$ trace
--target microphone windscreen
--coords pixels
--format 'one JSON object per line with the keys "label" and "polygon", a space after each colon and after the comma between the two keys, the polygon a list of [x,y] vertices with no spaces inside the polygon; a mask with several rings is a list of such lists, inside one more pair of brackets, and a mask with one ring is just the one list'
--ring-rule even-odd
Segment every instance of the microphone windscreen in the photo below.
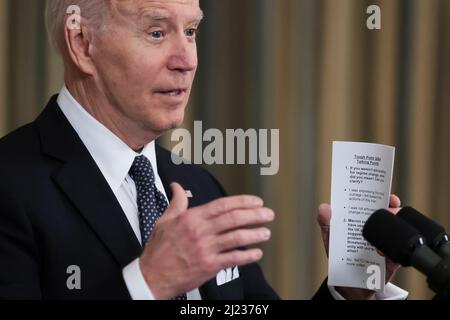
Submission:
{"label": "microphone windscreen", "polygon": [[421,234],[415,229],[402,220],[396,217],[387,210],[382,209],[375,212],[371,216],[367,221],[363,229],[363,235],[366,240],[393,261],[402,265],[403,266],[411,266],[411,257],[416,247],[424,244]]}
{"label": "microphone windscreen", "polygon": [[432,247],[438,246],[445,237],[446,233],[445,229],[440,225],[411,207],[406,207],[401,209],[397,215],[400,218],[408,223],[413,227],[419,231],[426,239],[428,244]]}

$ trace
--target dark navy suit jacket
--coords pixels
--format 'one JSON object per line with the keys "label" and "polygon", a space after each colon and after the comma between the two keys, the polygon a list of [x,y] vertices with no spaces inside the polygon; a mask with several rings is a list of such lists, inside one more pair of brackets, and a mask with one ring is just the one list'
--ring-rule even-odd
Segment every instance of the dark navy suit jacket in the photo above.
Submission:
{"label": "dark navy suit jacket", "polygon": [[[0,299],[131,299],[122,275],[122,269],[141,255],[142,249],[119,203],[93,159],[59,108],[54,96],[36,121],[19,129],[0,140]],[[158,169],[169,199],[171,198],[170,183],[177,182],[195,195],[190,201],[190,208],[201,205],[226,195],[223,188],[206,170],[193,165],[173,165],[169,152],[157,146]],[[277,295],[267,283],[258,264],[240,267],[240,278],[218,287],[215,278],[202,285],[200,291],[203,299],[278,299]],[[67,284],[68,277],[67,268],[73,265],[79,266],[81,271],[81,290],[69,290]],[[330,299],[326,286],[322,286],[315,298]]]}

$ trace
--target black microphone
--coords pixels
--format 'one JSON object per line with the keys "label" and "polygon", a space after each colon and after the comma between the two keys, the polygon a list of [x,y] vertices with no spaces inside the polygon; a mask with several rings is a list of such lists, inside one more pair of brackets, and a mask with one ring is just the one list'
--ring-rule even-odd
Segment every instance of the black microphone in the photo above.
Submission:
{"label": "black microphone", "polygon": [[367,221],[363,229],[363,236],[367,241],[382,252],[393,261],[400,264],[405,267],[412,266],[427,276],[427,281],[430,288],[438,294],[446,298],[450,297],[450,259],[443,259],[427,246],[425,237],[416,229],[403,220],[390,213],[389,211],[383,209],[375,212],[371,216]]}
{"label": "black microphone", "polygon": [[408,223],[419,231],[426,239],[429,246],[443,258],[450,257],[450,244],[449,237],[444,228],[444,227],[434,221],[411,207],[406,207],[401,209],[397,215],[400,218]]}
{"label": "black microphone", "polygon": [[367,221],[363,229],[363,236],[367,241],[382,252],[394,262],[400,264],[405,267],[413,266],[425,274],[428,274],[442,259],[427,246],[425,238],[414,228],[402,220],[397,218],[392,214],[386,210],[382,209],[375,212]]}

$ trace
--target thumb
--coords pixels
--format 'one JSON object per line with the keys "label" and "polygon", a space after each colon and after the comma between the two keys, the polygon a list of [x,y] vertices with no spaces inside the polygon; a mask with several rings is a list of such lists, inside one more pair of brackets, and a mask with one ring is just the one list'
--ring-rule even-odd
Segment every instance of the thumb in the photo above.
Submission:
{"label": "thumb", "polygon": [[331,218],[332,212],[331,214],[331,209],[330,205],[326,204],[321,204],[318,210],[318,214],[317,219],[320,226],[323,231],[329,231],[330,224]]}
{"label": "thumb", "polygon": [[181,185],[177,183],[173,183],[170,185],[172,192],[173,196],[171,201],[167,210],[167,213],[169,213],[169,215],[177,215],[187,210],[188,208],[188,199],[185,191]]}
{"label": "thumb", "polygon": [[318,213],[317,220],[321,229],[321,232],[322,238],[327,255],[328,255],[329,251],[329,240],[330,224],[332,212],[330,205],[326,204],[322,204],[318,209]]}

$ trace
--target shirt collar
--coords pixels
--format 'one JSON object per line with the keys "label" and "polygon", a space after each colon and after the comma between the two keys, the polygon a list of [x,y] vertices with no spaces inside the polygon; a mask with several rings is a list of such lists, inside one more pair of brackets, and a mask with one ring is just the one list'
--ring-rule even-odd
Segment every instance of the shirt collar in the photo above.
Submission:
{"label": "shirt collar", "polygon": [[93,158],[114,193],[118,190],[124,181],[136,157],[142,155],[146,156],[150,161],[155,174],[158,175],[155,145],[154,141],[145,146],[141,154],[135,152],[119,138],[84,109],[75,99],[65,85],[58,96],[57,103],[69,122],[75,130]]}

